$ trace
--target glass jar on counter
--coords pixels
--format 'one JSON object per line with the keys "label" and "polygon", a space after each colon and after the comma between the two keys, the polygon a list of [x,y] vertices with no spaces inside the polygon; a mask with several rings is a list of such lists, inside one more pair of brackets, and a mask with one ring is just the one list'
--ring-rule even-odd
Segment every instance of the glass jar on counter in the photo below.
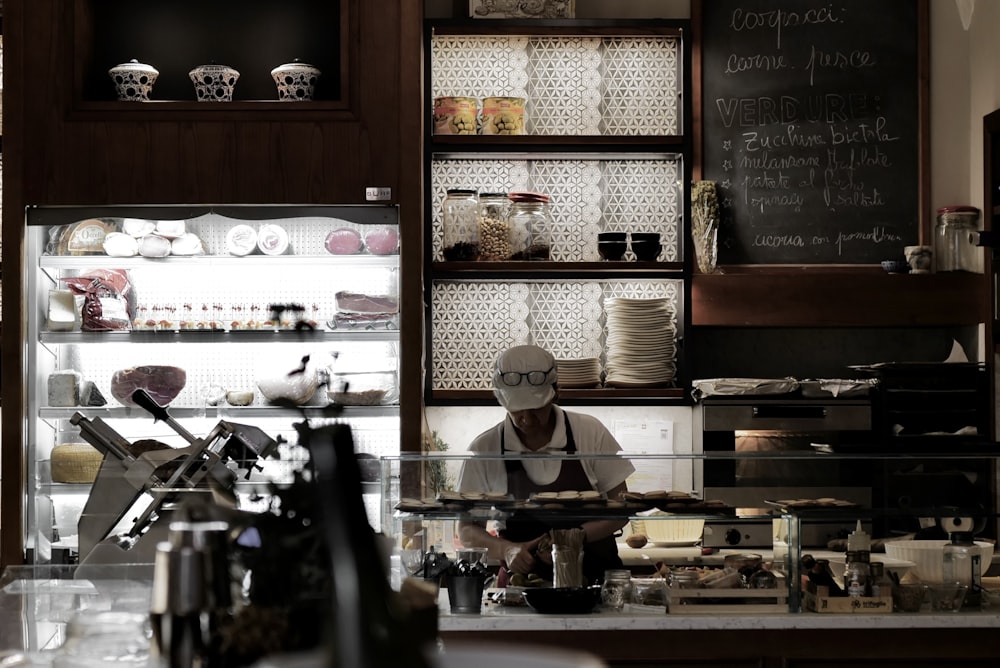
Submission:
{"label": "glass jar on counter", "polygon": [[962,271],[973,272],[978,271],[978,227],[980,216],[980,209],[970,206],[950,206],[937,209],[937,222],[935,231],[933,256],[936,271]]}
{"label": "glass jar on counter", "polygon": [[508,221],[511,237],[512,252],[511,261],[546,261],[550,259],[552,222],[549,206],[550,200],[548,195],[540,193],[522,191],[509,193],[511,203]]}
{"label": "glass jar on counter", "polygon": [[479,197],[479,232],[480,260],[487,261],[508,261],[512,255],[510,232],[508,220],[510,203],[507,193],[482,193]]}
{"label": "glass jar on counter", "polygon": [[479,257],[479,198],[476,190],[468,189],[449,189],[442,203],[443,242],[442,253],[446,261],[476,261]]}

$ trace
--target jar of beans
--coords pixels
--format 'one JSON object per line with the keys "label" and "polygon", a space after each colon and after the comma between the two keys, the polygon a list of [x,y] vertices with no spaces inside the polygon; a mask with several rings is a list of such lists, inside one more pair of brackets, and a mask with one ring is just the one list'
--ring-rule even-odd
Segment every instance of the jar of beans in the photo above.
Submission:
{"label": "jar of beans", "polygon": [[508,217],[510,202],[507,193],[481,193],[479,197],[479,241],[480,261],[506,261],[510,259],[512,253]]}
{"label": "jar of beans", "polygon": [[549,207],[550,196],[541,193],[521,191],[509,193],[511,203],[510,212],[508,216],[513,254],[510,260],[517,261],[546,261],[550,260],[552,223]]}
{"label": "jar of beans", "polygon": [[479,259],[479,200],[476,189],[449,189],[442,204],[443,246],[442,251],[445,261],[475,261]]}

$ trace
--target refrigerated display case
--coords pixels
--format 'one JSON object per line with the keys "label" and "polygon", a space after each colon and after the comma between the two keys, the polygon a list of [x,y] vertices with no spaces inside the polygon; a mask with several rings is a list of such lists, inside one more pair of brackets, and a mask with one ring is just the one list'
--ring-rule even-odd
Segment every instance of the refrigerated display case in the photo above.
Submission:
{"label": "refrigerated display case", "polygon": [[[234,490],[241,510],[264,511],[268,506],[267,483],[288,482],[309,456],[297,443],[295,423],[322,424],[333,419],[351,424],[358,456],[385,456],[399,453],[399,217],[396,205],[294,206],[283,205],[171,206],[28,207],[23,286],[27,314],[24,377],[26,399],[23,545],[26,563],[76,562],[81,556],[80,525],[81,514],[90,515],[102,490],[95,468],[108,459],[84,434],[84,424],[104,425],[135,447],[140,442],[180,449],[206,442],[220,425],[244,425],[277,441],[277,457],[223,462],[236,472]],[[149,388],[147,367],[154,369],[151,396],[167,410],[162,416],[133,404],[129,393],[137,384]],[[379,490],[375,474],[364,489],[369,520],[377,530],[380,520]],[[123,466],[133,488],[150,485],[126,456]]]}

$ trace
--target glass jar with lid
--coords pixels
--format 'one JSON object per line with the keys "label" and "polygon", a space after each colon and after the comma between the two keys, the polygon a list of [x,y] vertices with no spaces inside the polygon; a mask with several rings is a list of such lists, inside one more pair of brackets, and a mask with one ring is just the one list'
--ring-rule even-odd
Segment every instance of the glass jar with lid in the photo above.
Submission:
{"label": "glass jar with lid", "polygon": [[970,206],[949,206],[937,209],[937,223],[935,231],[933,259],[936,271],[962,271],[973,272],[978,271],[978,229],[980,209]]}
{"label": "glass jar with lid", "polygon": [[479,197],[479,232],[480,260],[487,261],[505,261],[510,259],[512,253],[510,231],[508,220],[510,202],[507,193],[481,193]]}
{"label": "glass jar with lid", "polygon": [[448,189],[442,204],[443,245],[442,250],[445,261],[475,261],[479,258],[478,217],[479,201],[477,191],[472,189]]}
{"label": "glass jar with lid", "polygon": [[552,223],[551,214],[549,209],[550,199],[548,195],[534,192],[521,191],[508,194],[511,204],[508,220],[511,235],[512,253],[511,259],[517,261],[545,261],[550,260]]}

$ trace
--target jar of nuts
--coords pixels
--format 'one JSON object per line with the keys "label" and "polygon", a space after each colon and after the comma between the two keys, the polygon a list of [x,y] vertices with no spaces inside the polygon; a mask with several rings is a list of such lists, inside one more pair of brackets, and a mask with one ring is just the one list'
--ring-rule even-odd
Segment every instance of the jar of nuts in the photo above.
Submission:
{"label": "jar of nuts", "polygon": [[508,216],[510,202],[507,193],[481,193],[479,197],[479,239],[480,261],[508,261],[512,254]]}
{"label": "jar of nuts", "polygon": [[510,212],[508,216],[513,254],[510,259],[514,261],[546,261],[550,260],[552,222],[549,207],[549,196],[540,192],[511,192],[508,197],[511,201]]}
{"label": "jar of nuts", "polygon": [[479,202],[476,189],[448,189],[442,205],[443,246],[442,253],[445,261],[475,261],[479,259]]}

